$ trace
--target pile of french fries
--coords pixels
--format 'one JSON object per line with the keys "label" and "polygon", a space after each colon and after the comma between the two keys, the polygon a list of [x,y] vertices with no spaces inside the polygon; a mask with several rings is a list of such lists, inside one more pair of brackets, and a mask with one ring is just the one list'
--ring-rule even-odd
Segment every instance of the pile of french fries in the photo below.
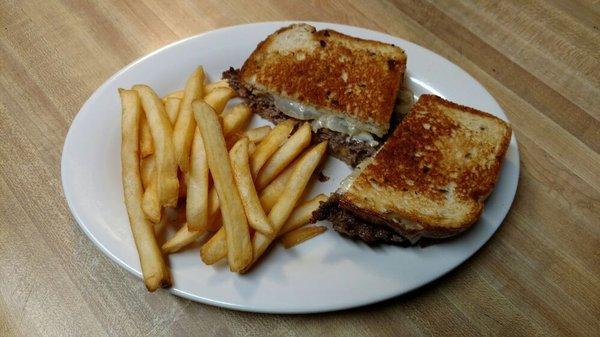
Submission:
{"label": "pile of french fries", "polygon": [[[313,213],[326,198],[324,194],[307,201],[300,201],[311,177],[326,154],[326,141],[311,147],[311,129],[309,124],[297,124],[292,121],[283,122],[274,127],[265,126],[246,130],[253,113],[244,102],[226,108],[235,93],[225,80],[206,84],[204,70],[200,65],[188,78],[184,89],[160,98],[148,85],[135,85],[131,90],[119,89],[122,106],[122,174],[125,202],[146,288],[150,291],[171,285],[171,276],[164,256],[175,253],[201,239],[205,239],[200,249],[200,259],[209,266],[225,258],[232,272],[246,273],[277,239],[286,247],[290,248],[325,231],[324,226],[307,226]],[[185,223],[164,243],[156,239],[167,223],[165,209],[178,207],[184,211]]]}

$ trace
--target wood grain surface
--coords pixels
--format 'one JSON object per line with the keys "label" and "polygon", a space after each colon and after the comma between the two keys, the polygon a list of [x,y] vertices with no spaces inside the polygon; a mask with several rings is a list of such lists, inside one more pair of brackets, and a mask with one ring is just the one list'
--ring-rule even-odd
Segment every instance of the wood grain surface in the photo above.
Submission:
{"label": "wood grain surface", "polygon": [[[0,336],[167,336],[171,335],[260,336],[354,335],[361,336],[407,335],[600,335],[600,78],[600,3],[588,0],[422,1],[271,1],[258,4],[250,1],[195,1],[171,2],[155,0],[127,1],[4,1],[0,5]],[[505,109],[520,144],[521,174],[516,200],[502,227],[472,259],[441,279],[407,295],[366,307],[335,313],[289,316],[240,313],[191,302],[162,291],[147,294],[141,281],[105,257],[79,229],[66,204],[60,183],[60,156],[67,129],[82,104],[101,83],[131,61],[169,43],[219,27],[251,22],[294,19],[344,23],[382,31],[414,42],[439,53],[467,71],[485,86]]]}

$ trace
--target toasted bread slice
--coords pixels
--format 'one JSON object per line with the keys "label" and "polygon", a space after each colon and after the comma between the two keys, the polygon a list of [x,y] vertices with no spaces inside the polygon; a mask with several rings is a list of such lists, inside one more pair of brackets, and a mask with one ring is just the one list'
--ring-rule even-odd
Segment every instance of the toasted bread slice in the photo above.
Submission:
{"label": "toasted bread slice", "polygon": [[502,161],[511,137],[511,129],[507,123],[487,113],[453,103],[433,95],[422,95],[392,135],[374,156],[362,163],[352,175],[343,183],[338,192],[340,207],[363,219],[376,224],[385,224],[413,242],[422,237],[443,238],[459,233],[474,224],[481,214],[484,206],[484,201],[491,192],[498,177]]}
{"label": "toasted bread slice", "polygon": [[295,24],[276,31],[260,44],[243,65],[240,72],[240,80],[247,86],[258,92],[271,94],[275,100],[289,106],[300,106],[304,113],[311,112],[304,119],[315,119],[315,116],[325,115],[329,117],[327,125],[335,124],[352,133],[367,132],[382,138],[389,130],[390,121],[399,89],[402,85],[406,64],[406,55],[401,48],[385,43],[352,37],[330,30],[317,31],[314,27],[306,24]]}

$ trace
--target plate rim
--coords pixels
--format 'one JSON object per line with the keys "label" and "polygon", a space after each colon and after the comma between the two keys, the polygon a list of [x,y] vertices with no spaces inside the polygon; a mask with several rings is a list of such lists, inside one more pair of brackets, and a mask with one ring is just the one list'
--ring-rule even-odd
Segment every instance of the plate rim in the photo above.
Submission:
{"label": "plate rim", "polygon": [[[418,49],[422,49],[433,54],[448,64],[457,68],[485,90],[506,118],[506,121],[510,123],[503,108],[485,86],[460,66],[431,50],[409,40],[383,32],[356,26],[330,22],[291,20],[283,21],[263,21],[222,27],[210,30],[175,41],[139,57],[120,69],[109,77],[99,86],[93,92],[83,104],[70,123],[61,152],[61,187],[69,209],[78,226],[94,244],[111,260],[140,279],[142,274],[125,262],[106,248],[82,221],[81,216],[75,209],[65,186],[69,185],[65,172],[66,161],[65,154],[72,141],[73,127],[81,117],[81,112],[96,99],[98,95],[118,77],[139,63],[165,50],[194,39],[220,31],[233,30],[255,26],[270,25],[279,27],[296,23],[304,23],[316,26],[329,26],[336,30],[340,28],[358,30],[372,34],[382,34],[391,39],[397,39],[409,44]],[[446,269],[428,281],[408,288],[403,291],[392,294],[387,293],[374,296],[369,300],[351,304],[331,305],[322,305],[300,309],[296,308],[289,309],[259,308],[201,297],[179,289],[174,288],[164,289],[173,294],[193,301],[233,310],[249,312],[279,314],[298,314],[327,312],[343,310],[365,306],[402,296],[439,279],[466,262],[486,244],[487,244],[504,222],[508,213],[511,209],[517,192],[520,174],[520,154],[518,142],[513,131],[510,143],[515,145],[514,190],[509,198],[508,206],[500,212],[502,220],[486,240],[481,243],[473,252],[460,259],[459,263]]]}

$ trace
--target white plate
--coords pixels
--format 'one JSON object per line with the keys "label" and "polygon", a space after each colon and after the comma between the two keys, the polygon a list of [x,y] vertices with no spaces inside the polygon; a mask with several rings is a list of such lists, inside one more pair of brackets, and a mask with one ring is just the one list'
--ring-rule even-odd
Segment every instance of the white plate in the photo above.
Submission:
{"label": "white plate", "polygon": [[[332,230],[288,251],[278,246],[248,275],[231,274],[224,265],[208,266],[201,263],[197,248],[170,256],[174,284],[171,291],[175,294],[204,303],[238,310],[278,313],[302,313],[328,311],[355,307],[387,299],[411,291],[445,274],[467,259],[483,245],[499,227],[510,207],[516,190],[519,172],[519,157],[516,140],[512,138],[495,192],[488,200],[480,221],[469,231],[455,240],[423,248],[405,248],[390,246],[375,248],[343,238]],[[86,102],[74,120],[66,138],[62,158],[62,179],[64,192],[71,211],[84,232],[110,258],[136,275],[141,276],[138,258],[133,242],[123,201],[120,166],[120,104],[116,89],[140,83],[149,84],[161,95],[183,87],[185,78],[201,63],[212,80],[219,79],[221,72],[230,66],[239,67],[260,41],[280,27],[291,22],[271,22],[230,27],[213,31],[183,40],[160,49],[132,63],[107,80]],[[454,64],[434,53],[410,42],[378,32],[349,26],[325,23],[311,23],[320,29],[330,28],[350,35],[397,44],[408,54],[408,84],[415,94],[434,93],[450,100],[486,111],[506,120],[505,114],[491,95],[473,78]],[[349,168],[335,159],[329,159],[323,172],[332,178],[327,183],[316,183],[312,194],[334,192],[340,180],[350,172]],[[266,124],[256,116],[253,125]]]}

